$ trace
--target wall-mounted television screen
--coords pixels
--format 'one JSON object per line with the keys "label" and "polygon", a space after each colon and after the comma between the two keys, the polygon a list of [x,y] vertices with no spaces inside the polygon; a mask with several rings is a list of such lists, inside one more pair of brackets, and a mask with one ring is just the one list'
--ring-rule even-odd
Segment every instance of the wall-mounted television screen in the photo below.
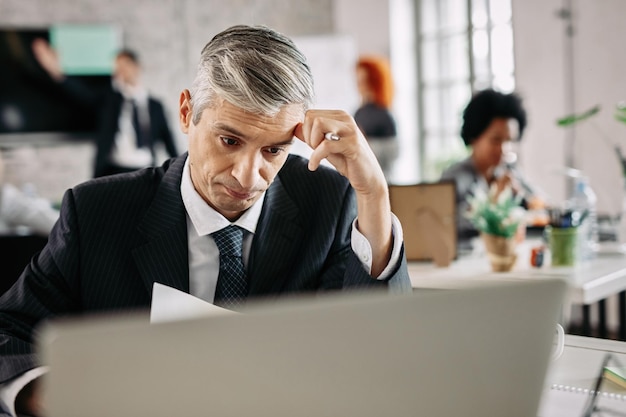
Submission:
{"label": "wall-mounted television screen", "polygon": [[[97,108],[93,105],[86,105],[85,100],[86,94],[78,94],[77,90],[90,95],[96,95],[110,87],[112,66],[115,54],[120,46],[120,37],[117,29],[109,26],[63,25],[56,25],[46,28],[0,28],[0,114],[0,142],[3,134],[54,132],[59,133],[85,133],[95,131],[97,124]],[[35,57],[32,46],[33,42],[39,38],[47,41],[56,52],[63,72],[72,83],[58,83],[43,68]]]}

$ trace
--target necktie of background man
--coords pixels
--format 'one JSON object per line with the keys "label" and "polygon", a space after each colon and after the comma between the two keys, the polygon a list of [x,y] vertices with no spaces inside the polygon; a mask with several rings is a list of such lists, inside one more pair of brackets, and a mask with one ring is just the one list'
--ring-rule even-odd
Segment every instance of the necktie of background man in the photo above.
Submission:
{"label": "necktie of background man", "polygon": [[148,148],[152,154],[153,164],[154,166],[156,164],[155,157],[154,148],[151,135],[149,115],[147,108],[140,108],[136,101],[132,99],[132,122],[136,135],[136,142],[137,148]]}
{"label": "necktie of background man", "polygon": [[247,281],[242,256],[243,236],[244,230],[236,226],[232,225],[211,234],[217,245],[220,253],[219,258],[219,272],[216,290],[215,294],[214,303],[225,308],[235,310],[243,305],[247,292]]}

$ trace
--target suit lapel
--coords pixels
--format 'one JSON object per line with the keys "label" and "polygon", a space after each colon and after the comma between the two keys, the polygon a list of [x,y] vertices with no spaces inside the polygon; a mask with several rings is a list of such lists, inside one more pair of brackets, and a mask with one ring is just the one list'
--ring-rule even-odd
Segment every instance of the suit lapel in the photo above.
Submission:
{"label": "suit lapel", "polygon": [[299,244],[304,238],[304,230],[299,221],[299,210],[285,190],[279,176],[268,190],[253,242],[248,268],[250,281],[249,294],[254,295],[273,293],[280,293],[289,275],[295,255],[299,248]]}
{"label": "suit lapel", "polygon": [[[180,191],[180,185],[184,163],[187,154],[175,159],[165,173],[152,204],[138,228],[148,241],[134,250],[133,255],[137,267],[150,293],[154,282],[158,282],[189,293],[188,248],[186,214]],[[280,293],[289,277],[297,251],[304,238],[304,230],[299,217],[299,209],[285,190],[281,181],[278,177],[268,190],[253,242],[248,268],[250,280],[249,293],[253,295],[272,293]],[[272,242],[271,246],[264,242]]]}
{"label": "suit lapel", "polygon": [[153,202],[137,229],[146,237],[148,242],[134,249],[133,254],[136,264],[147,288],[150,293],[154,282],[159,282],[186,292],[189,292],[187,235],[186,214],[180,191],[182,171],[186,158],[186,154],[175,159],[165,173],[155,195]]}

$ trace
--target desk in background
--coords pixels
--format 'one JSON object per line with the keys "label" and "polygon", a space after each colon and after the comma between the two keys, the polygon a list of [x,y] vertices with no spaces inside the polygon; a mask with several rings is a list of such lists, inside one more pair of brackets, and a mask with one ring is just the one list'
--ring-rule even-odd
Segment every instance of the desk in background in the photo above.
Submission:
{"label": "desk in background", "polygon": [[564,311],[565,319],[569,317],[568,309],[574,304],[583,306],[583,335],[591,335],[590,314],[589,309],[591,305],[598,303],[600,337],[607,338],[606,313],[606,298],[618,294],[619,304],[619,340],[626,340],[626,255],[618,252],[600,252],[595,259],[576,267],[549,267],[533,268],[530,264],[530,252],[532,247],[540,242],[536,239],[529,239],[518,248],[518,259],[512,272],[492,272],[487,258],[478,241],[474,252],[460,257],[447,267],[439,268],[431,262],[409,262],[408,268],[413,288],[448,288],[456,282],[486,280],[562,278],[569,284],[569,290]]}

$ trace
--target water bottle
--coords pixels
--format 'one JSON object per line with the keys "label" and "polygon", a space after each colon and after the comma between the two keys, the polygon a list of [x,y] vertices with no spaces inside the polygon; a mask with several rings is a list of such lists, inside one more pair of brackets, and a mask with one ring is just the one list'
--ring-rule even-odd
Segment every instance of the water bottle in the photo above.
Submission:
{"label": "water bottle", "polygon": [[597,199],[596,195],[590,185],[587,177],[582,176],[575,178],[573,195],[569,201],[569,207],[572,211],[572,222],[574,226],[578,225],[577,247],[579,260],[586,261],[593,258],[597,250],[598,240],[597,209],[596,210]]}

